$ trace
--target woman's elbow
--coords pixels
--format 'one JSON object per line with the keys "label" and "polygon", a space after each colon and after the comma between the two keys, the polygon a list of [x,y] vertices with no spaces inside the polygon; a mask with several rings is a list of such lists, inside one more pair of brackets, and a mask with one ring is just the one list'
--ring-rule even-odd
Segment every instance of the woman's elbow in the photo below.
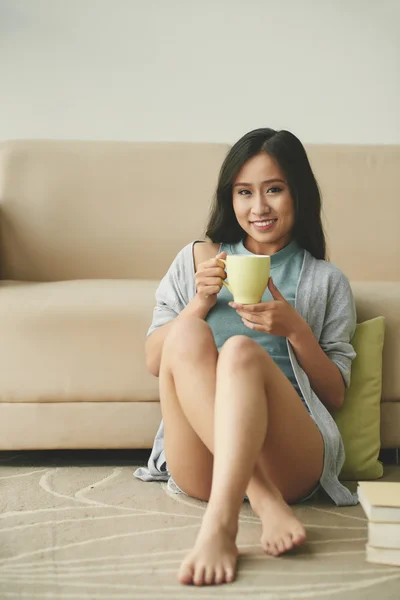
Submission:
{"label": "woman's elbow", "polygon": [[340,410],[342,407],[344,403],[345,399],[345,389],[344,382],[337,391],[336,389],[335,392],[332,396],[331,398],[331,402],[332,408],[336,411]]}
{"label": "woman's elbow", "polygon": [[345,395],[345,388],[341,386],[332,386],[319,396],[322,402],[329,411],[329,412],[334,413],[339,410],[340,410],[344,403]]}
{"label": "woman's elbow", "polygon": [[336,410],[340,410],[342,407],[344,403],[345,398],[345,394],[344,393],[337,396],[336,400],[336,404],[335,408]]}
{"label": "woman's elbow", "polygon": [[345,382],[341,373],[337,367],[335,380],[332,381],[331,396],[331,402],[335,411],[340,409],[343,405],[345,400],[346,387]]}

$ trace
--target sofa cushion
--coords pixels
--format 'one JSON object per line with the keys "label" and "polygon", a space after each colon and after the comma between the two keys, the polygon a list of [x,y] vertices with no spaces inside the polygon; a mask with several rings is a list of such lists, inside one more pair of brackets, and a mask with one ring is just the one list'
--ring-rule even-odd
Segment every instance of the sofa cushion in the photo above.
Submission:
{"label": "sofa cushion", "polygon": [[146,371],[144,345],[146,332],[151,321],[155,292],[159,281],[139,280],[76,280],[44,283],[0,281],[0,402],[154,401],[158,401],[158,380]]}
{"label": "sofa cushion", "polygon": [[0,450],[36,450],[59,449],[111,449],[134,448],[151,448],[161,419],[160,403],[156,402],[51,402],[8,403],[0,402]]}
{"label": "sofa cushion", "polygon": [[346,455],[346,459],[340,475],[341,479],[351,480],[356,479],[375,479],[381,477],[383,473],[383,468],[378,458],[380,447],[380,407],[382,383],[382,355],[385,327],[385,319],[381,316],[357,325],[352,341],[357,355],[353,362],[350,387],[346,390],[344,405],[335,415],[335,419],[343,439]]}

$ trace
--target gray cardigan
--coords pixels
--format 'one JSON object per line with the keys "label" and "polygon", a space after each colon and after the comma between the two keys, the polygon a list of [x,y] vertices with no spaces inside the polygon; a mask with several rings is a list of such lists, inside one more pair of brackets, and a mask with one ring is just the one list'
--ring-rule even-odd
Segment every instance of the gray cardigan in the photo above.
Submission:
{"label": "gray cardigan", "polygon": [[[321,347],[327,355],[339,368],[346,386],[350,384],[351,363],[356,354],[350,342],[356,328],[356,314],[354,300],[348,279],[337,267],[325,261],[316,259],[306,250],[296,292],[295,308],[310,326]],[[322,487],[337,505],[354,505],[358,503],[357,495],[352,493],[339,482],[338,478],[345,459],[343,443],[338,428],[330,413],[312,390],[308,377],[299,364],[290,344],[287,340],[289,354],[297,381],[311,415],[319,428],[324,439],[324,466],[320,481]],[[192,242],[180,251],[157,288],[153,320],[147,335],[176,317],[196,294]],[[135,476],[145,481],[169,480],[163,441],[163,421],[161,421],[149,460],[147,468],[136,469]]]}

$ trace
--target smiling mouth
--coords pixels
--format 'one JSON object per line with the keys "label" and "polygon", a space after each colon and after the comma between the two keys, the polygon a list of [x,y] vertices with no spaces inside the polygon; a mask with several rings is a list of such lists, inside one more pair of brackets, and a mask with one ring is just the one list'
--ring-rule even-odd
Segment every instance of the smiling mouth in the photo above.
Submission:
{"label": "smiling mouth", "polygon": [[279,219],[265,219],[262,221],[250,221],[251,224],[258,229],[268,229],[274,225],[277,221]]}
{"label": "smiling mouth", "polygon": [[261,227],[270,225],[278,220],[277,219],[277,218],[273,219],[264,220],[256,221],[252,221],[251,223],[257,226]]}

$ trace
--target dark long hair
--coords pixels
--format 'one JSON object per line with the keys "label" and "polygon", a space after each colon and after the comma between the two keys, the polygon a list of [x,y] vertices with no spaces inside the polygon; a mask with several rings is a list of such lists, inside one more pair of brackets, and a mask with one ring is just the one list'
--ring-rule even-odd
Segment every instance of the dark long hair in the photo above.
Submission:
{"label": "dark long hair", "polygon": [[249,132],[236,142],[227,155],[221,167],[217,188],[206,231],[206,235],[214,243],[236,243],[243,239],[245,235],[236,218],[233,207],[233,184],[240,170],[249,159],[262,152],[267,153],[276,159],[285,176],[294,202],[295,216],[295,223],[293,231],[293,237],[299,245],[307,250],[317,259],[326,259],[326,243],[321,218],[321,198],[319,188],[311,167],[305,150],[299,139],[287,130],[276,131],[268,128],[261,128]]}

